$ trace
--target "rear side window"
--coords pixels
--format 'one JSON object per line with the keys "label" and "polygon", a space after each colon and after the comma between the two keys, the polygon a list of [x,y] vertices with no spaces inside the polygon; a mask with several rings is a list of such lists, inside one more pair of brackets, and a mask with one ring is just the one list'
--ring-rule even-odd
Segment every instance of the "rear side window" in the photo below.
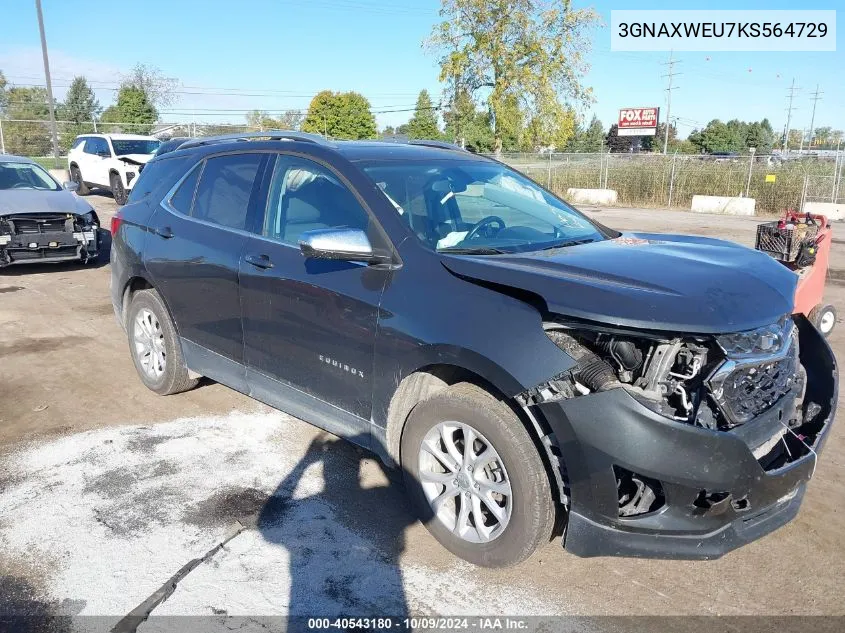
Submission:
{"label": "rear side window", "polygon": [[[140,174],[130,193],[128,201],[130,203],[139,201],[158,191],[160,196],[170,189],[181,176],[187,166],[185,159],[176,159],[156,160],[146,164]],[[154,202],[158,202],[161,198],[156,198]]]}
{"label": "rear side window", "polygon": [[250,198],[257,173],[265,154],[235,154],[211,158],[206,161],[195,196],[191,216],[233,229],[245,229]]}
{"label": "rear side window", "polygon": [[71,149],[76,149],[80,147],[86,140],[86,138],[82,137],[84,138],[77,138],[73,143],[71,147]]}
{"label": "rear side window", "polygon": [[194,167],[190,173],[180,185],[178,189],[170,199],[169,203],[175,210],[186,215],[191,215],[191,208],[198,179],[201,171],[202,162]]}

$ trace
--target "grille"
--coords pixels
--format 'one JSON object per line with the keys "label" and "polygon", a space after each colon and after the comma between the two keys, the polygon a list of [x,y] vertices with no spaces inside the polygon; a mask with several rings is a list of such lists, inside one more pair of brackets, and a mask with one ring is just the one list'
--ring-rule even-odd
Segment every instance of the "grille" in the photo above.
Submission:
{"label": "grille", "polygon": [[24,234],[61,233],[66,231],[66,223],[67,219],[64,217],[58,217],[46,219],[25,218],[16,217],[13,221],[15,232],[18,234]]}
{"label": "grille", "polygon": [[749,366],[742,366],[730,372],[713,392],[714,397],[724,413],[733,426],[744,423],[767,411],[793,390],[797,383],[799,374],[798,359],[798,341],[793,337],[789,352],[783,357],[773,361],[760,363]]}
{"label": "grille", "polygon": [[22,249],[17,249],[12,252],[13,261],[32,260],[37,260],[64,257],[73,257],[77,255],[78,246],[61,246],[56,248]]}

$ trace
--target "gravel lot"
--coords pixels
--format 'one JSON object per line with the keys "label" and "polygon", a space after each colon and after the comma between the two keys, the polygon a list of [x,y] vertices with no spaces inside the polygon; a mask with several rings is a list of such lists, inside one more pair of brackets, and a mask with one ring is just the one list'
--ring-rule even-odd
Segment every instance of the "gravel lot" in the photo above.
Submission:
{"label": "gravel lot", "polygon": [[[517,568],[497,572],[475,568],[450,556],[410,516],[394,473],[386,473],[370,455],[306,424],[209,381],[183,395],[161,398],[145,389],[135,375],[124,334],[115,323],[109,298],[109,267],[105,260],[94,266],[19,267],[0,272],[0,508],[0,603],[20,612],[122,616],[134,608],[191,560],[203,556],[224,539],[238,520],[244,530],[186,576],[156,614],[301,614],[470,613],[623,615],[672,614],[845,614],[839,583],[845,571],[843,547],[845,483],[845,426],[834,427],[799,517],[787,527],[716,562],[687,562],[622,559],[578,559],[563,551],[558,540]],[[647,210],[609,209],[588,212],[613,228],[705,234],[753,244],[755,220]],[[827,299],[845,316],[845,287],[834,279],[828,286]],[[116,207],[110,196],[89,195],[105,225]],[[832,277],[845,279],[845,251],[837,242],[832,258]],[[845,325],[830,337],[838,357],[845,351]]]}

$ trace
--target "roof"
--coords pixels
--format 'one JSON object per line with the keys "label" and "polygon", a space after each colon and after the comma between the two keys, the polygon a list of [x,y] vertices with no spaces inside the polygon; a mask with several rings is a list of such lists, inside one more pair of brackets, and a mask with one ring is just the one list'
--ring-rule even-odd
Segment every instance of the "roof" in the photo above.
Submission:
{"label": "roof", "polygon": [[351,161],[390,160],[425,160],[436,159],[477,161],[482,159],[458,148],[452,149],[405,143],[374,141],[337,141],[336,150]]}
{"label": "roof", "polygon": [[8,154],[0,154],[0,162],[19,162],[32,163],[37,164],[35,161],[27,157],[20,156]]}
{"label": "roof", "polygon": [[78,135],[81,137],[106,137],[115,140],[149,140],[155,141],[160,140],[152,136],[120,133],[89,133]]}

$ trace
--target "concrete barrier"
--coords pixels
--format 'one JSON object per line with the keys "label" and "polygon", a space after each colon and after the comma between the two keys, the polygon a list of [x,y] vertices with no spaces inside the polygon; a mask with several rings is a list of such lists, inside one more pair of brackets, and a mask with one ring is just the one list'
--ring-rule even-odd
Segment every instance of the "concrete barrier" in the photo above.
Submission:
{"label": "concrete barrier", "polygon": [[578,204],[607,205],[616,205],[618,198],[617,191],[608,189],[597,189],[567,188],[567,198],[570,202]]}
{"label": "concrete barrier", "polygon": [[845,203],[805,202],[802,207],[802,212],[825,215],[830,220],[841,220],[845,219]]}
{"label": "concrete barrier", "polygon": [[70,180],[68,172],[66,169],[49,169],[48,171],[51,176],[58,180],[60,184]]}
{"label": "concrete barrier", "polygon": [[751,198],[735,197],[694,195],[692,199],[691,208],[691,212],[733,215],[754,216],[756,200]]}

